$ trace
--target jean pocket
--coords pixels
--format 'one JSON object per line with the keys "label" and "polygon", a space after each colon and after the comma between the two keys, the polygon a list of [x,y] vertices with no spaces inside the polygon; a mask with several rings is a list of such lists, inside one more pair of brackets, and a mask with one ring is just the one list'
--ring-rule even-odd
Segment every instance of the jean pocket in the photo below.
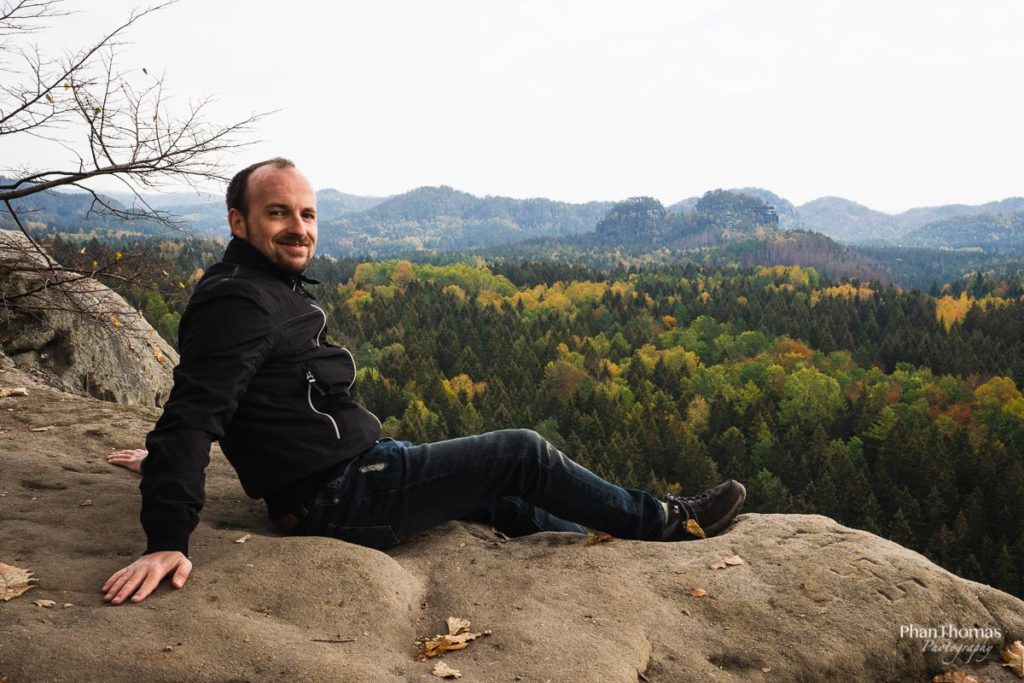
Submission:
{"label": "jean pocket", "polygon": [[347,542],[380,550],[386,549],[399,544],[400,540],[396,535],[390,525],[374,526],[342,526],[328,522],[326,526],[327,535]]}

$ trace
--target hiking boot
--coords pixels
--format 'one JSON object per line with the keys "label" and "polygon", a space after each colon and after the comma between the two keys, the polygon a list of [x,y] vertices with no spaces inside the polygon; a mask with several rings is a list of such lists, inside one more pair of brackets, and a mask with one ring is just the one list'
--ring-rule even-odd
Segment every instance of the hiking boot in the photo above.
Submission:
{"label": "hiking boot", "polygon": [[727,481],[698,495],[682,497],[666,496],[665,502],[668,506],[668,520],[662,536],[662,541],[679,541],[713,536],[728,526],[738,513],[745,499],[746,491],[742,484],[734,480]]}

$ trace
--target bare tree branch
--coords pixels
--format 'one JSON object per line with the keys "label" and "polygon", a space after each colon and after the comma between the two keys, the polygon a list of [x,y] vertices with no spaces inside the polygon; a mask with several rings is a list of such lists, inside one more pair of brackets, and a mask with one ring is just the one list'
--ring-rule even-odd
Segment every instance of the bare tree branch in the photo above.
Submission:
{"label": "bare tree branch", "polygon": [[[124,220],[152,220],[182,232],[185,226],[168,213],[154,209],[143,196],[143,191],[177,183],[197,189],[211,181],[227,181],[221,160],[234,150],[251,143],[246,134],[265,114],[254,114],[226,126],[208,122],[211,99],[199,99],[174,107],[166,92],[164,76],[152,76],[147,69],[120,67],[126,33],[137,22],[175,2],[162,2],[132,12],[127,19],[83,47],[52,58],[23,40],[43,28],[46,21],[68,15],[61,0],[0,0],[0,133],[0,137],[26,135],[65,154],[65,162],[42,168],[0,169],[0,200],[30,245],[24,255],[42,279],[15,292],[0,287],[0,316],[15,307],[52,306],[60,289],[72,295],[100,278],[132,285],[133,274],[123,264],[104,264],[89,270],[60,268],[33,237],[18,215],[27,209],[22,202],[32,195],[64,187],[85,191],[91,200],[86,216],[97,214]],[[123,206],[90,187],[90,181],[104,177],[117,179],[135,198],[130,207]],[[98,321],[104,319],[77,297],[78,303],[59,303]]]}

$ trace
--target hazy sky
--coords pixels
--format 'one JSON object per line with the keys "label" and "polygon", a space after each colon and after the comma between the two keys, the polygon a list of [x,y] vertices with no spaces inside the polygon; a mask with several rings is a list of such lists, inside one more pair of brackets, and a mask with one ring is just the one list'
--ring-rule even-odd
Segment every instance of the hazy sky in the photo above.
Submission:
{"label": "hazy sky", "polygon": [[[279,110],[251,134],[256,143],[230,162],[237,166],[278,153],[293,158],[317,186],[366,195],[396,194],[423,185],[447,184],[472,193],[580,201],[651,194],[667,204],[718,187],[761,186],[798,203],[834,194],[886,211],[954,202],[978,203],[1024,193],[1024,2],[864,1],[768,2],[753,0],[647,2],[432,0],[315,1],[183,0],[134,26],[120,63],[166,74],[168,88],[180,105],[205,94],[219,98],[212,118],[226,123],[259,111]],[[77,47],[123,19],[137,1],[70,2],[80,13],[36,37],[43,46]],[[39,143],[0,139],[0,166],[48,158]]]}

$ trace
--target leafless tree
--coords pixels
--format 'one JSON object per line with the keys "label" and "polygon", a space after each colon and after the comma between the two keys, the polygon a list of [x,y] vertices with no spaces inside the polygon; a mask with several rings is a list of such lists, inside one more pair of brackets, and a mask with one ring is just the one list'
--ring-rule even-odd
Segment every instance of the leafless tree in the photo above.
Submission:
{"label": "leafless tree", "polygon": [[[49,22],[68,16],[62,0],[0,0],[0,160],[5,142],[17,136],[32,136],[41,145],[57,145],[66,158],[66,164],[50,168],[21,167],[0,169],[0,203],[26,238],[5,244],[7,251],[26,244],[33,253],[25,266],[44,277],[33,289],[67,288],[70,281],[80,290],[83,280],[107,276],[114,272],[106,263],[87,272],[72,273],[55,264],[28,232],[15,202],[44,191],[71,186],[91,194],[92,210],[122,219],[156,219],[170,226],[178,226],[173,217],[150,207],[141,193],[169,184],[186,184],[194,188],[210,180],[225,180],[221,165],[222,155],[246,144],[242,136],[263,114],[226,125],[215,125],[206,120],[210,99],[193,100],[176,111],[164,90],[164,77],[151,75],[147,68],[121,69],[118,59],[131,26],[172,3],[166,2],[132,12],[123,22],[86,46],[51,57],[29,42]],[[90,180],[103,177],[118,179],[136,199],[128,209],[90,188]],[[18,304],[23,310],[38,292],[0,290],[0,313]]]}

